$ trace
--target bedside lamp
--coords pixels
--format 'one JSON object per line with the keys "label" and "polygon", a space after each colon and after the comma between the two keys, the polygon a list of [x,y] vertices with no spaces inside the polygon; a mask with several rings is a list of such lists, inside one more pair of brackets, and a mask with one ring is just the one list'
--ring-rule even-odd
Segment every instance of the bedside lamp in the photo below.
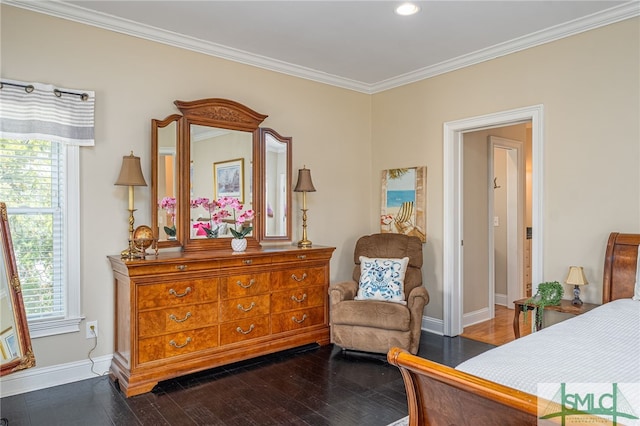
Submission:
{"label": "bedside lamp", "polygon": [[133,150],[129,156],[124,156],[119,176],[115,184],[118,186],[128,186],[129,233],[129,247],[121,252],[121,256],[124,257],[133,258],[138,251],[133,244],[134,222],[134,186],[147,186],[146,182],[143,175],[141,167],[140,158],[133,155]]}
{"label": "bedside lamp", "polygon": [[305,167],[304,165],[303,169],[299,169],[299,173],[297,183],[294,189],[294,192],[303,192],[303,205],[302,209],[303,215],[302,217],[303,221],[303,232],[302,239],[298,243],[298,247],[304,248],[308,248],[312,246],[312,242],[307,239],[307,221],[306,194],[308,192],[315,192],[316,190],[313,184],[311,179],[310,170]]}
{"label": "bedside lamp", "polygon": [[587,280],[582,267],[576,266],[571,266],[567,277],[565,281],[566,284],[574,285],[574,298],[572,301],[572,305],[579,306],[584,303],[580,300],[580,286],[588,284]]}

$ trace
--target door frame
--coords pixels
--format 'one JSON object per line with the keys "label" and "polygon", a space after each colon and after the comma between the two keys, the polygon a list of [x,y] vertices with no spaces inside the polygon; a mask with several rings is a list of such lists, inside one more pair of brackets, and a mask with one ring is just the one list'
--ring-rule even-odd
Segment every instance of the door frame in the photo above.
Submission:
{"label": "door frame", "polygon": [[462,333],[463,315],[462,285],[463,281],[462,267],[463,253],[462,247],[464,234],[462,225],[463,199],[463,159],[462,152],[463,134],[467,132],[506,126],[528,121],[532,122],[532,225],[534,232],[532,240],[532,271],[533,293],[537,291],[537,283],[541,280],[543,268],[542,248],[543,244],[543,199],[542,194],[543,184],[544,106],[541,104],[448,122],[444,123],[443,151],[444,155],[444,180],[443,251],[443,334],[447,336],[456,336]]}
{"label": "door frame", "polygon": [[[502,149],[506,151],[507,163],[506,170],[507,178],[505,183],[507,194],[507,212],[505,224],[507,231],[507,284],[506,301],[508,309],[512,307],[511,303],[522,297],[522,282],[524,278],[523,269],[524,265],[522,253],[524,252],[525,219],[525,163],[524,142],[497,136],[489,136],[489,177],[494,176],[494,155],[495,149]],[[489,227],[490,289],[489,301],[494,304],[495,286],[495,230],[493,220],[495,215],[494,206],[494,185],[488,184],[489,215],[490,221]],[[517,253],[516,257],[512,253]]]}

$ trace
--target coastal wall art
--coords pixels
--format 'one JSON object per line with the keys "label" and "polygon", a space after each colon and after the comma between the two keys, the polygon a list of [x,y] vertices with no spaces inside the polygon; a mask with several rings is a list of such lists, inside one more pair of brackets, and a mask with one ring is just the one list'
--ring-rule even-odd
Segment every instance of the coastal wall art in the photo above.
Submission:
{"label": "coastal wall art", "polygon": [[427,166],[382,170],[381,217],[380,221],[382,233],[399,233],[419,237],[422,242],[426,242],[426,182]]}

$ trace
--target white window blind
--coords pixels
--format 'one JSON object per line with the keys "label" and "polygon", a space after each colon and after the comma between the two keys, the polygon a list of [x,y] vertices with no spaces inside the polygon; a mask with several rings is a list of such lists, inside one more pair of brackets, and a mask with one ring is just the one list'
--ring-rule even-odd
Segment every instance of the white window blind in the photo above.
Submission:
{"label": "white window blind", "polygon": [[28,319],[61,318],[66,315],[66,293],[63,260],[65,198],[64,193],[64,157],[58,143],[47,141],[1,139],[0,144],[0,193],[3,201],[7,204],[15,251],[25,307]]}

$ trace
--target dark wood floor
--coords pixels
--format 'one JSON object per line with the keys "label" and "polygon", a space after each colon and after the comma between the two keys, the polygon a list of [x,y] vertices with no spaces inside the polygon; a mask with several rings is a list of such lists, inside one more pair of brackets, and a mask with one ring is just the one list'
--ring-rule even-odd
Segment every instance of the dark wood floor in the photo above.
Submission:
{"label": "dark wood floor", "polygon": [[[401,376],[397,368],[389,365],[384,357],[342,351],[333,345],[322,347],[307,347],[215,369],[160,383],[153,392],[125,399],[115,385],[105,376],[0,399],[0,415],[9,421],[9,426],[26,425],[127,425],[335,425],[346,426],[351,425],[384,426],[407,415],[406,397]],[[423,332],[418,355],[446,365],[454,366],[494,346],[460,337],[450,338]]]}

